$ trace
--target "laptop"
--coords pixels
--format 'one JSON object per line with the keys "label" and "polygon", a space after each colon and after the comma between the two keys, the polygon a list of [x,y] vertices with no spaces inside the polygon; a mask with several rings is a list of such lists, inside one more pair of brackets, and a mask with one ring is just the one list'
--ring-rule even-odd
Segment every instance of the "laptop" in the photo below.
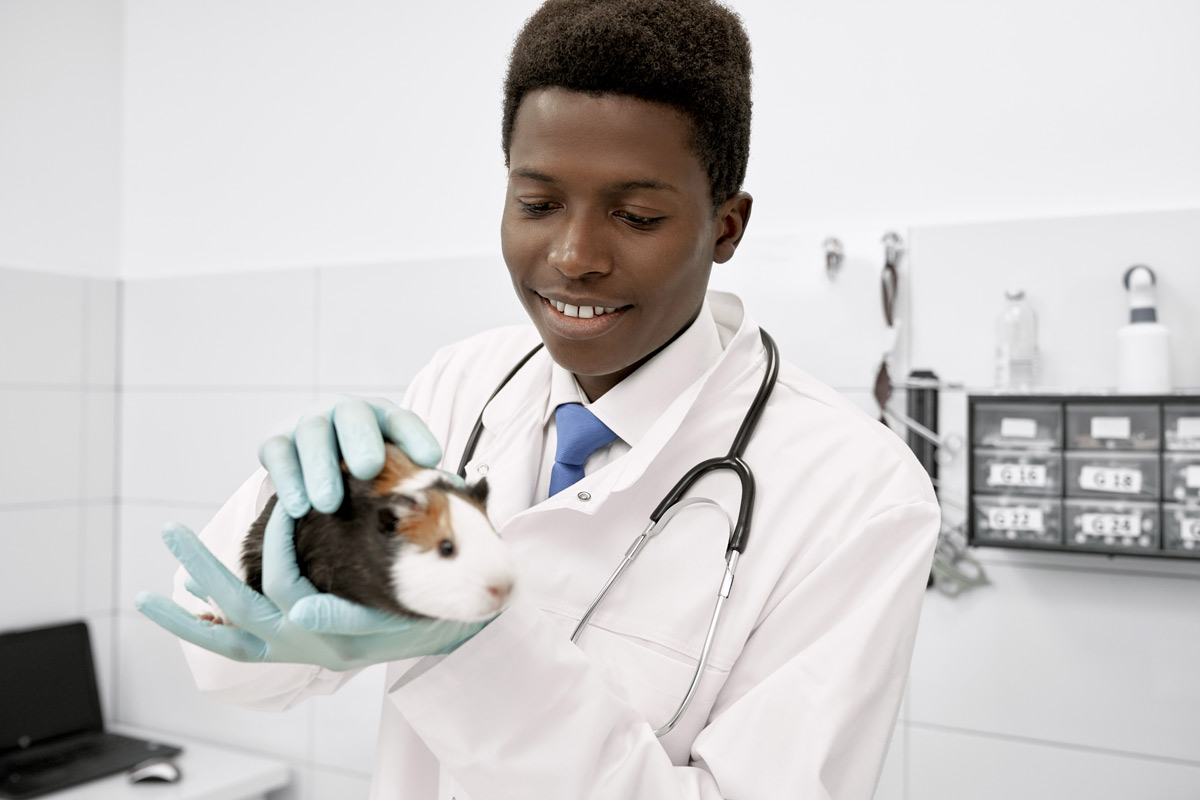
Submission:
{"label": "laptop", "polygon": [[21,799],[32,798],[122,771],[148,759],[170,757],[182,752],[181,747],[105,732],[87,624],[82,621],[49,627],[0,633],[0,798]]}

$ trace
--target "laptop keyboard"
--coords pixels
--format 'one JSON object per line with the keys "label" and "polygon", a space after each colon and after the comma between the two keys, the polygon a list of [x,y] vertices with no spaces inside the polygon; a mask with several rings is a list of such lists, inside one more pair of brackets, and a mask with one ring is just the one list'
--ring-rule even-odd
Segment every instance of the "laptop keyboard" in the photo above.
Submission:
{"label": "laptop keyboard", "polygon": [[0,757],[0,798],[32,798],[50,791],[119,772],[150,758],[174,755],[179,749],[109,733],[36,747],[36,752],[20,752]]}

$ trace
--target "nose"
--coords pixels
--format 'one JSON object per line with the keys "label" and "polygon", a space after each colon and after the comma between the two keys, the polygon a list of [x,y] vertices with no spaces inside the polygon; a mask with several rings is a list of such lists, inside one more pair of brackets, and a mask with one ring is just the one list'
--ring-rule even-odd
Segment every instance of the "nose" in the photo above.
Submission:
{"label": "nose", "polygon": [[605,274],[611,270],[611,258],[606,245],[603,228],[603,221],[596,219],[592,212],[566,213],[549,250],[548,259],[553,267],[568,278],[580,278],[588,275]]}
{"label": "nose", "polygon": [[512,578],[503,578],[495,581],[488,585],[487,590],[488,594],[495,598],[497,605],[503,604],[507,599],[513,590],[514,582]]}

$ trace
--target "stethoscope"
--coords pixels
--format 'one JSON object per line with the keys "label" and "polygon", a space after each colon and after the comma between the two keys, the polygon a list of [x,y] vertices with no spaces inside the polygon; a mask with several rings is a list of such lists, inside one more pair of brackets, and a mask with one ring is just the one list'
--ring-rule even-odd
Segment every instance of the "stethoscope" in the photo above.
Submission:
{"label": "stethoscope", "polygon": [[[695,465],[680,479],[650,515],[650,523],[631,545],[624,557],[585,612],[571,636],[571,641],[576,642],[595,611],[616,582],[642,551],[648,541],[658,534],[676,513],[690,505],[705,504],[720,507],[715,501],[703,498],[681,498],[699,478],[713,471],[727,469],[735,473],[741,482],[741,500],[736,523],[730,520],[730,532],[726,554],[726,566],[701,653],[686,694],[678,709],[664,726],[654,731],[655,737],[662,737],[674,728],[691,703],[707,664],[722,609],[731,589],[738,561],[745,549],[748,539],[755,495],[755,480],[752,472],[743,459],[745,448],[755,428],[778,377],[778,348],[766,331],[759,329],[767,357],[765,373],[757,393],[744,418],[727,455],[706,460]],[[483,428],[483,410],[470,435],[457,472],[465,480],[467,463],[471,460]],[[539,344],[517,363],[498,385],[484,405],[484,409],[543,345]]]}

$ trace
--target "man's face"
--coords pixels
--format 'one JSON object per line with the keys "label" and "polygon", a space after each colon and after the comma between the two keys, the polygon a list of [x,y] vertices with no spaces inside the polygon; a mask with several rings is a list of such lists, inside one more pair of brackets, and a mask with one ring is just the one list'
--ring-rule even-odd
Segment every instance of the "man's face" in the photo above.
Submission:
{"label": "man's face", "polygon": [[728,260],[739,239],[750,209],[750,197],[741,192],[713,213],[708,177],[690,143],[693,128],[682,115],[665,105],[622,96],[594,96],[552,87],[527,94],[519,106],[511,139],[509,182],[501,229],[502,249],[515,289],[555,361],[576,375],[582,388],[593,401],[626,377],[692,322],[701,308],[713,262]]}

